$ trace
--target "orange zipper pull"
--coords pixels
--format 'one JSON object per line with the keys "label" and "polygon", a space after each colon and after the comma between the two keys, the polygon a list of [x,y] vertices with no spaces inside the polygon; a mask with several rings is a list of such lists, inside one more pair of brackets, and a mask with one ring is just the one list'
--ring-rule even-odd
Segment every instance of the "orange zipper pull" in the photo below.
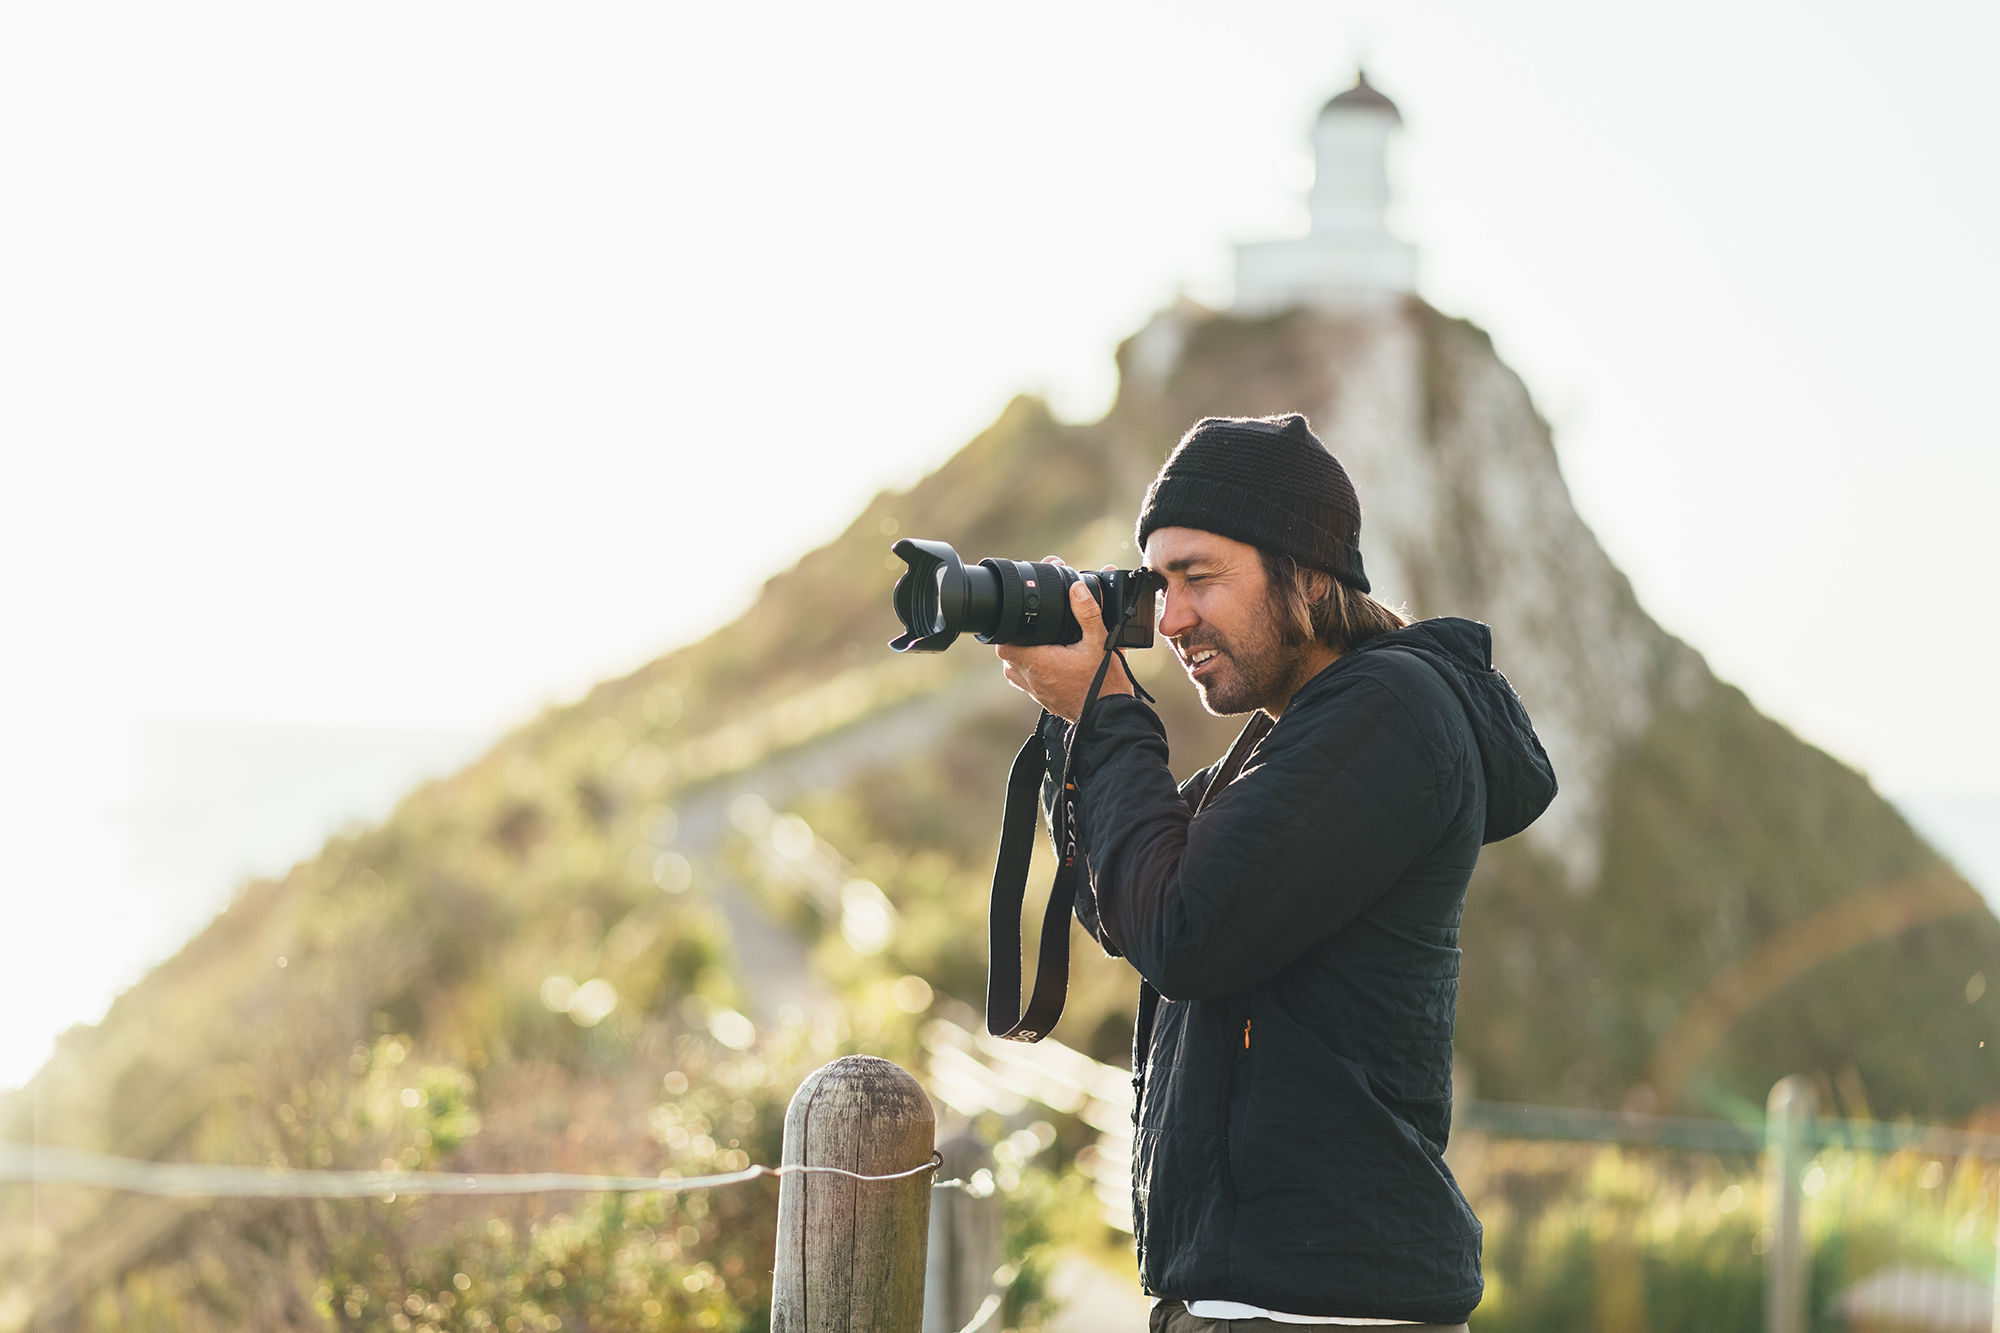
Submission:
{"label": "orange zipper pull", "polygon": [[1251,1020],[1246,1019],[1244,1031],[1244,1047],[1246,1050],[1250,1049],[1250,1044]]}

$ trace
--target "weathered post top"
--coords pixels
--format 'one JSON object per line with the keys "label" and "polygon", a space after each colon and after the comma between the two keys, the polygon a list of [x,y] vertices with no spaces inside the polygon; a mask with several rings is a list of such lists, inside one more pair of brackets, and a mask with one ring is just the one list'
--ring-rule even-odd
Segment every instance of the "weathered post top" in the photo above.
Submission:
{"label": "weathered post top", "polygon": [[[773,1296],[772,1333],[920,1333],[923,1311],[926,1245],[933,1173],[922,1172],[904,1179],[864,1181],[829,1173],[788,1173],[781,1183]],[[917,1081],[894,1063],[869,1056],[846,1056],[816,1071],[799,1086],[786,1113],[782,1164],[832,1167],[866,1176],[890,1175],[922,1166],[933,1156],[935,1125],[931,1104]]]}

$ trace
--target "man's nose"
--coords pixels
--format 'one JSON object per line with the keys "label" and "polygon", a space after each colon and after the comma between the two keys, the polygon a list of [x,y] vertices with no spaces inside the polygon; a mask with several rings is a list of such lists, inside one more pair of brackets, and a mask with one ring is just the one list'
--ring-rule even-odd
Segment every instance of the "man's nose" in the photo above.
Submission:
{"label": "man's nose", "polygon": [[1160,633],[1171,638],[1177,637],[1191,629],[1198,623],[1199,619],[1189,608],[1185,597],[1177,597],[1170,592],[1162,594],[1162,610],[1159,625]]}

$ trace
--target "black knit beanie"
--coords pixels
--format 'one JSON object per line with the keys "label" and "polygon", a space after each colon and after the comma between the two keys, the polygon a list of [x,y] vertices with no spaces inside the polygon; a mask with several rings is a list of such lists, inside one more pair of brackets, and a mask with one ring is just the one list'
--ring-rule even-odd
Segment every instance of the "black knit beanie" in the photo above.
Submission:
{"label": "black knit beanie", "polygon": [[1345,470],[1312,432],[1303,414],[1270,418],[1206,418],[1196,423],[1183,437],[1147,491],[1137,523],[1137,543],[1140,550],[1153,530],[1177,525],[1211,532],[1291,556],[1303,567],[1325,571],[1362,593],[1371,591],[1358,545],[1360,518],[1358,499]]}

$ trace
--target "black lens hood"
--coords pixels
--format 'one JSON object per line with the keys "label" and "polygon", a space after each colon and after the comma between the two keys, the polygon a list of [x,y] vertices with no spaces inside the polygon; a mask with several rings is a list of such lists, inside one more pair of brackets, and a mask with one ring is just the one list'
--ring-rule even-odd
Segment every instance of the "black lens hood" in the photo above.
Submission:
{"label": "black lens hood", "polygon": [[896,652],[942,652],[958,637],[963,621],[963,607],[967,597],[967,579],[962,560],[949,544],[931,540],[901,539],[891,549],[908,567],[895,584],[892,603],[905,632],[888,644]]}

